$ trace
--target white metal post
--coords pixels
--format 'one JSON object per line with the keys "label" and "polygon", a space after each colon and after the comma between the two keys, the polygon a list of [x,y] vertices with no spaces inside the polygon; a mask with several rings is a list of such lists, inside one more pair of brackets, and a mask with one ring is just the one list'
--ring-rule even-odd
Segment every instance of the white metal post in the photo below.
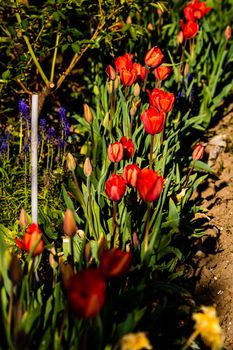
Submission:
{"label": "white metal post", "polygon": [[38,222],[38,180],[37,176],[38,168],[37,164],[38,160],[38,105],[38,94],[33,94],[32,97],[31,119],[31,206],[32,218],[32,222],[37,224]]}

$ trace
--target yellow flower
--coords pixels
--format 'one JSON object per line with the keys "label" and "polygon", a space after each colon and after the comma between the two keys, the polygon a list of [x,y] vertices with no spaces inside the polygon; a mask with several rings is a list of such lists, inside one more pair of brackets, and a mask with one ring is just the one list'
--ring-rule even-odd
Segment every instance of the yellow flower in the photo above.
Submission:
{"label": "yellow flower", "polygon": [[202,312],[200,312],[194,313],[192,317],[195,322],[195,333],[200,335],[207,346],[210,346],[211,350],[218,350],[222,348],[223,346],[223,335],[222,330],[220,326],[218,317],[217,317],[215,308],[213,307],[208,307],[202,306],[201,308]]}
{"label": "yellow flower", "polygon": [[145,334],[146,333],[140,332],[136,333],[130,333],[122,337],[120,343],[120,350],[139,350],[144,349],[153,350],[153,349],[148,339]]}

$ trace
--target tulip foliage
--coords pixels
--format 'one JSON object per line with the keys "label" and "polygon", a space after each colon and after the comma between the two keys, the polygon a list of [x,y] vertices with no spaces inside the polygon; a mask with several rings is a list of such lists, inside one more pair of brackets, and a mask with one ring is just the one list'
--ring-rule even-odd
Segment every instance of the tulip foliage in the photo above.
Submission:
{"label": "tulip foliage", "polygon": [[[204,228],[198,224],[197,213],[202,209],[194,203],[192,196],[199,185],[205,181],[212,170],[206,162],[204,132],[224,103],[233,86],[230,65],[233,48],[228,24],[219,20],[226,21],[228,10],[233,15],[229,0],[220,10],[214,1],[167,2],[131,1],[89,3],[84,1],[46,1],[37,8],[33,1],[18,1],[13,6],[6,0],[6,9],[0,7],[2,16],[0,44],[3,50],[3,71],[0,87],[7,101],[11,101],[10,92],[23,94],[16,108],[8,107],[3,99],[0,139],[1,196],[3,211],[0,226],[0,277],[1,345],[5,349],[78,349],[114,350],[129,348],[122,345],[125,339],[142,339],[142,347],[152,349],[148,336],[155,349],[171,350],[185,345],[186,329],[180,336],[180,324],[190,327],[183,319],[187,320],[194,304],[190,290],[182,288],[187,282],[186,270],[188,257],[196,239],[205,234]],[[40,95],[40,110],[38,151],[39,167],[39,209],[38,223],[32,222],[30,215],[30,101],[28,97],[35,88]],[[139,349],[139,345],[135,343],[132,349]]]}

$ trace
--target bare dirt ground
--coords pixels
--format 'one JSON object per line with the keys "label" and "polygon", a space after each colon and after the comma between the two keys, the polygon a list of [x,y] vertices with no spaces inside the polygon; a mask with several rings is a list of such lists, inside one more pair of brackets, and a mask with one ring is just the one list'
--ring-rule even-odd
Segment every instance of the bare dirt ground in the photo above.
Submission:
{"label": "bare dirt ground", "polygon": [[202,206],[206,209],[206,213],[202,215],[207,224],[206,227],[206,234],[202,239],[201,249],[197,253],[196,257],[197,261],[197,269],[195,273],[198,281],[195,287],[195,292],[197,300],[204,305],[215,305],[225,337],[224,350],[233,350],[233,113],[229,112],[214,128],[210,129],[206,149],[209,157],[208,161],[214,171],[214,175],[209,177],[208,184],[199,194],[202,199]]}

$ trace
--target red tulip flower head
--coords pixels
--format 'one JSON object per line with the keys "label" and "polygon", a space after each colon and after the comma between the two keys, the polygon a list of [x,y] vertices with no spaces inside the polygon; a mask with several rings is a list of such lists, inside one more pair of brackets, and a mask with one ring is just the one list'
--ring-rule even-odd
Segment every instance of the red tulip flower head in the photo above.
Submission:
{"label": "red tulip flower head", "polygon": [[132,261],[132,256],[131,252],[125,252],[118,248],[114,248],[110,250],[103,252],[102,257],[101,255],[100,265],[99,267],[105,277],[118,277],[124,274],[129,268]]}
{"label": "red tulip flower head", "polygon": [[187,5],[184,9],[184,15],[187,21],[191,20],[193,21],[197,19],[200,19],[212,9],[212,8],[205,6],[207,5],[203,2],[199,2],[199,0],[195,0],[195,1]]}
{"label": "red tulip flower head", "polygon": [[122,160],[123,158],[124,153],[124,149],[122,143],[120,142],[116,142],[112,144],[109,144],[108,149],[108,157],[110,161],[114,162],[118,162]]}
{"label": "red tulip flower head", "polygon": [[144,81],[146,74],[146,67],[144,67],[139,63],[133,63],[133,68],[131,69],[135,72],[136,76],[136,79],[140,81]]}
{"label": "red tulip flower head", "polygon": [[121,81],[124,86],[130,86],[136,81],[137,77],[136,72],[133,70],[122,69],[120,72],[120,77]]}
{"label": "red tulip flower head", "polygon": [[155,107],[160,111],[162,111],[166,113],[170,112],[172,110],[175,100],[175,95],[172,93],[167,92],[163,90],[156,88],[154,88],[151,93],[148,90],[150,104],[154,107]]}
{"label": "red tulip flower head", "polygon": [[162,52],[157,46],[153,47],[147,52],[145,56],[144,61],[147,66],[151,68],[154,68],[160,65],[162,62],[164,56]]}
{"label": "red tulip flower head", "polygon": [[128,184],[135,188],[137,183],[137,178],[139,171],[140,173],[140,168],[135,164],[128,164],[124,169],[124,178]]}
{"label": "red tulip flower head", "polygon": [[140,117],[144,125],[145,131],[150,134],[153,135],[154,135],[161,132],[163,130],[165,121],[166,114],[162,111],[161,112],[156,108],[152,106],[150,106],[149,109],[148,109],[142,113],[141,117]]}
{"label": "red tulip flower head", "polygon": [[200,143],[201,144],[197,144],[194,148],[194,152],[193,150],[192,156],[193,160],[201,160],[203,158],[204,152],[205,151],[204,146]]}
{"label": "red tulip flower head", "polygon": [[190,20],[187,22],[185,24],[181,18],[180,23],[183,33],[185,39],[190,39],[195,37],[198,32],[199,28],[199,27],[198,23],[191,20]]}
{"label": "red tulip flower head", "polygon": [[154,73],[156,78],[161,81],[167,79],[171,72],[171,67],[167,66],[160,65],[159,67],[155,68]]}
{"label": "red tulip flower head", "polygon": [[137,180],[137,189],[142,200],[146,202],[152,202],[158,199],[162,191],[163,187],[164,180],[162,176],[159,176],[157,172],[150,169],[144,168],[138,173]]}
{"label": "red tulip flower head", "polygon": [[134,153],[134,146],[133,142],[131,138],[127,139],[126,136],[123,136],[120,141],[123,146],[124,154],[124,159],[128,159],[132,158],[132,157]]}
{"label": "red tulip flower head", "polygon": [[132,59],[132,55],[127,53],[126,53],[122,56],[120,56],[116,58],[114,63],[115,63],[116,70],[120,73],[123,69],[130,71],[131,70],[133,66]]}
{"label": "red tulip flower head", "polygon": [[106,284],[105,279],[99,269],[89,269],[87,268],[71,276],[70,277],[66,284],[67,295],[70,307],[75,312],[78,317],[85,318],[92,318],[99,314],[104,305],[106,297]]}
{"label": "red tulip flower head", "polygon": [[21,241],[17,238],[16,239],[16,243],[19,248],[27,252],[28,254],[33,248],[33,256],[39,255],[43,251],[44,247],[44,241],[42,237],[42,233],[38,225],[34,223],[30,225],[29,225],[24,234]]}
{"label": "red tulip flower head", "polygon": [[106,184],[105,191],[108,197],[113,201],[117,202],[121,200],[125,193],[126,189],[126,182],[121,175],[113,174],[112,174],[106,182]]}

